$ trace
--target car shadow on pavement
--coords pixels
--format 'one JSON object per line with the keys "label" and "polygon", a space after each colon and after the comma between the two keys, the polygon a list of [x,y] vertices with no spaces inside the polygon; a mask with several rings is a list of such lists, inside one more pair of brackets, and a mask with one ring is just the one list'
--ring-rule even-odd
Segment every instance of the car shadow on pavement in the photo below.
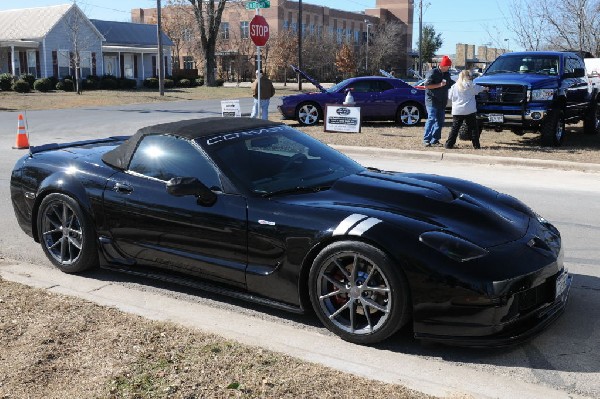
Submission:
{"label": "car shadow on pavement", "polygon": [[520,344],[497,348],[469,348],[414,341],[410,332],[405,329],[389,340],[377,345],[379,349],[416,355],[440,357],[446,361],[479,365],[488,365],[581,373],[593,373],[600,372],[600,358],[597,353],[597,344],[600,340],[600,278],[586,275],[574,274],[569,298],[565,311],[556,321],[534,338]]}

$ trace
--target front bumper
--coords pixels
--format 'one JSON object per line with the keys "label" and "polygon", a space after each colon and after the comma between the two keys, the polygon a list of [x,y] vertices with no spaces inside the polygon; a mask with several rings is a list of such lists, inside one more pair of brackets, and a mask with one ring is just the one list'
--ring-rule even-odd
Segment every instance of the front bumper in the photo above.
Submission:
{"label": "front bumper", "polygon": [[[565,309],[572,282],[572,276],[568,274],[566,270],[561,272],[566,274],[565,287],[563,292],[556,296],[553,302],[541,307],[530,313],[510,322],[494,326],[499,332],[490,335],[480,336],[468,336],[438,335],[426,333],[419,333],[415,332],[415,338],[427,341],[467,347],[486,347],[490,348],[510,346],[525,342],[537,335],[558,319]],[[497,309],[497,311],[502,312],[508,309]]]}

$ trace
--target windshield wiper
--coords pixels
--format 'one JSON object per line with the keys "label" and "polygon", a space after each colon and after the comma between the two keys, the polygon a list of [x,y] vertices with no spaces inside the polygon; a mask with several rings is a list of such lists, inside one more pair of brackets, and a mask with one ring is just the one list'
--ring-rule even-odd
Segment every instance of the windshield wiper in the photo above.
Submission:
{"label": "windshield wiper", "polygon": [[515,73],[515,71],[505,70],[495,70],[494,71],[490,71],[486,72],[486,74],[490,74],[507,73]]}
{"label": "windshield wiper", "polygon": [[278,195],[289,194],[315,193],[322,191],[327,190],[332,187],[329,185],[324,185],[322,186],[298,186],[275,191],[263,194],[263,197],[267,198]]}

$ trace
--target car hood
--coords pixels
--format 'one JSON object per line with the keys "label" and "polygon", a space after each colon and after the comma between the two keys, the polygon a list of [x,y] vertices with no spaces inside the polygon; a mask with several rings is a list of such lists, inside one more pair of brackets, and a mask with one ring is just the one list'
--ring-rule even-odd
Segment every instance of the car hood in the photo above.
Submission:
{"label": "car hood", "polygon": [[[435,175],[377,172],[368,171],[340,179],[328,190],[321,193],[310,194],[317,203],[311,201],[311,206],[330,207],[369,214],[369,210],[376,211],[380,219],[382,212],[395,214],[429,224],[431,230],[444,230],[465,238],[485,248],[494,246],[517,240],[525,235],[529,224],[529,215],[501,200],[502,196],[496,191],[468,181]],[[395,223],[391,216],[388,222]]]}
{"label": "car hood", "polygon": [[297,67],[293,65],[290,65],[294,72],[302,75],[309,81],[318,89],[322,92],[326,92],[326,90],[316,79],[309,75],[304,71]]}
{"label": "car hood", "polygon": [[541,88],[554,88],[558,87],[558,77],[539,74],[506,73],[497,73],[499,74],[482,75],[474,80],[475,83],[481,85],[526,85],[530,88],[534,89]]}

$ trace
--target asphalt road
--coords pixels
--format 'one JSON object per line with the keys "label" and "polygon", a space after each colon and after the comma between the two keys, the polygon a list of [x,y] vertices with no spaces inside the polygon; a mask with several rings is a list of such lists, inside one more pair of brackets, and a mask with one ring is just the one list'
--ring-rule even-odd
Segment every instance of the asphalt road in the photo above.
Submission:
{"label": "asphalt road", "polygon": [[[575,279],[565,314],[547,330],[529,343],[503,350],[474,350],[422,344],[413,340],[409,334],[401,333],[383,345],[368,348],[346,343],[329,333],[311,316],[297,316],[182,288],[100,271],[83,276],[68,276],[51,269],[39,246],[21,231],[13,216],[8,184],[12,165],[25,151],[10,149],[15,140],[17,113],[1,112],[0,117],[0,213],[4,222],[0,237],[0,254],[8,260],[0,263],[0,273],[7,278],[81,297],[156,319],[174,321],[255,345],[263,346],[345,371],[389,382],[399,383],[424,392],[442,396],[470,395],[477,398],[539,398],[600,397],[600,358],[597,351],[600,338],[600,217],[600,173],[475,163],[467,158],[460,162],[410,156],[402,152],[367,153],[359,149],[345,148],[344,151],[365,165],[391,170],[428,172],[466,178],[514,195],[523,200],[539,213],[557,225],[562,232],[565,249],[565,262]],[[73,110],[28,112],[30,142],[37,144],[133,133],[138,127],[165,121],[214,115],[220,112],[218,101],[195,102]]]}

